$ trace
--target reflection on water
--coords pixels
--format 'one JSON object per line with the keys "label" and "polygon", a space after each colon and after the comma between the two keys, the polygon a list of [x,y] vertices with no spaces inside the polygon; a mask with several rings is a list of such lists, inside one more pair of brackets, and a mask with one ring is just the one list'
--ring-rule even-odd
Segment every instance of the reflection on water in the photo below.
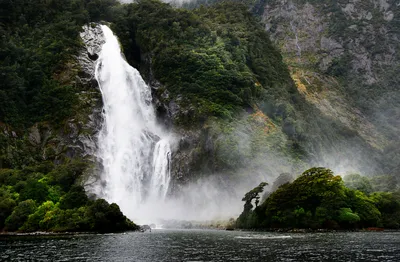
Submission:
{"label": "reflection on water", "polygon": [[281,234],[275,233],[201,230],[153,230],[153,233],[135,233],[96,235],[36,236],[12,237],[0,236],[0,261],[25,261],[29,260],[42,261],[400,261],[400,232],[308,233]]}

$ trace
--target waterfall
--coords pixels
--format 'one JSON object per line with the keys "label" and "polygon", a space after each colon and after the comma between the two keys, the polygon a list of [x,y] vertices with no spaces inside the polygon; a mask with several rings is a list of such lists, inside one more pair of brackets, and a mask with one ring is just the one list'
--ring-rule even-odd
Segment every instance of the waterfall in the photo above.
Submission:
{"label": "waterfall", "polygon": [[144,219],[152,219],[149,214],[153,216],[159,215],[155,207],[167,197],[170,181],[170,171],[171,155],[169,137],[156,123],[156,117],[152,103],[151,91],[142,78],[139,72],[128,64],[122,56],[118,40],[111,30],[107,26],[101,25],[105,40],[96,67],[95,76],[99,84],[104,105],[103,110],[103,123],[98,138],[98,147],[97,156],[102,166],[100,180],[96,185],[95,193],[108,201],[117,203],[121,209],[129,218],[137,220]]}

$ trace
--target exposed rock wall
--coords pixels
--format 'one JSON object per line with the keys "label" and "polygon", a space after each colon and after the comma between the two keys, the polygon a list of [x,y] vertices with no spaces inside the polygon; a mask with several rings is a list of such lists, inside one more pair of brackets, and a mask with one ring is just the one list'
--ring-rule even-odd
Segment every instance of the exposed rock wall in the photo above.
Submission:
{"label": "exposed rock wall", "polygon": [[83,41],[83,45],[79,54],[75,59],[77,72],[74,82],[78,91],[79,103],[76,108],[74,117],[68,120],[60,130],[50,130],[46,132],[54,132],[53,139],[47,142],[56,146],[55,152],[69,158],[84,158],[91,161],[95,161],[94,158],[96,147],[97,132],[101,124],[101,113],[102,105],[101,96],[95,76],[96,61],[104,41],[102,37],[102,31],[99,24],[94,23],[84,26],[80,35]]}
{"label": "exposed rock wall", "polygon": [[297,60],[301,64],[319,68],[322,72],[326,72],[331,65],[335,58],[339,58],[347,54],[351,57],[350,65],[353,72],[361,74],[367,84],[373,84],[382,77],[378,69],[383,66],[392,66],[396,61],[396,51],[399,47],[399,34],[393,30],[397,26],[394,21],[395,14],[399,12],[395,1],[384,0],[380,1],[371,0],[367,1],[333,1],[271,0],[266,3],[263,16],[267,31],[281,48],[285,55]]}
{"label": "exposed rock wall", "polygon": [[[397,2],[388,0],[361,0],[338,1],[269,0],[265,2],[262,18],[271,37],[282,51],[285,61],[289,65],[292,76],[300,93],[326,117],[336,121],[353,132],[371,147],[370,152],[377,157],[377,161],[386,164],[397,160],[386,158],[385,153],[393,143],[398,144],[399,139],[398,132],[400,126],[398,105],[399,95],[394,89],[400,79],[395,72],[399,65],[400,37],[399,31],[400,25],[396,20],[400,13]],[[393,170],[393,165],[387,171]]]}
{"label": "exposed rock wall", "polygon": [[97,87],[97,83],[94,77],[95,61],[102,44],[100,27],[96,24],[84,27],[81,34],[83,42],[79,55],[70,60],[66,66],[64,71],[55,76],[56,80],[67,86],[74,86],[79,100],[77,104],[73,106],[74,116],[61,123],[53,124],[46,122],[37,123],[26,130],[14,130],[10,127],[0,122],[0,139],[4,140],[5,147],[0,149],[0,168],[6,168],[11,167],[18,168],[36,164],[42,161],[53,161],[55,164],[64,162],[68,158],[86,159],[93,162],[94,151],[96,147],[95,139],[98,128],[101,123],[101,95]]}

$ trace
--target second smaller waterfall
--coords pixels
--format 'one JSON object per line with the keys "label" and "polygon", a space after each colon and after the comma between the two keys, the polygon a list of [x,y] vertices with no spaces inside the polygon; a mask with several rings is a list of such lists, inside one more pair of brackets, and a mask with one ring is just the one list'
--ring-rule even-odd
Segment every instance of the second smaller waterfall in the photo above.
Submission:
{"label": "second smaller waterfall", "polygon": [[171,158],[170,145],[168,139],[160,139],[155,146],[153,157],[153,165],[154,171],[152,177],[151,175],[151,180],[149,189],[151,189],[150,196],[154,196],[158,198],[165,199],[167,195],[168,191],[168,187],[170,183],[170,175],[165,175],[170,173],[170,168]]}

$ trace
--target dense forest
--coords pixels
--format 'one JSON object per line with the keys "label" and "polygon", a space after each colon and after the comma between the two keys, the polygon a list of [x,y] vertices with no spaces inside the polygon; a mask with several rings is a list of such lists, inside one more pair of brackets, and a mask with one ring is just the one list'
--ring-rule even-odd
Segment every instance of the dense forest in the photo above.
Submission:
{"label": "dense forest", "polygon": [[[121,10],[121,16],[117,16],[113,29],[119,37],[128,61],[134,64],[147,63],[150,67],[155,78],[163,84],[173,99],[179,96],[186,102],[181,102],[183,106],[191,106],[194,114],[188,115],[189,119],[176,119],[181,124],[201,125],[209,115],[225,118],[231,118],[243,108],[251,108],[263,96],[268,97],[270,101],[285,100],[290,100],[294,89],[287,68],[283,63],[280,53],[272,44],[257,20],[247,9],[245,5],[230,3],[224,3],[216,5],[211,8],[202,7],[190,11],[183,9],[175,9],[168,4],[157,1],[142,1],[138,4],[128,5]],[[274,111],[270,113],[275,115],[282,114]]]}
{"label": "dense forest", "polygon": [[[164,105],[177,104],[178,112],[170,117],[175,129],[188,131],[199,130],[215,139],[215,151],[210,153],[205,145],[194,149],[199,157],[213,163],[206,167],[211,172],[260,172],[269,173],[273,154],[285,159],[288,169],[297,170],[305,165],[317,163],[328,152],[340,152],[341,158],[349,158],[351,151],[344,151],[344,147],[360,152],[359,158],[372,175],[385,169],[379,153],[355,132],[334,119],[321,115],[319,110],[301,95],[277,47],[273,44],[256,14],[260,14],[262,2],[252,5],[245,1],[222,2],[207,6],[189,5],[187,9],[174,7],[156,0],[143,0],[126,5],[114,0],[16,0],[0,2],[0,30],[2,37],[0,44],[0,185],[0,229],[7,231],[112,231],[133,230],[138,228],[124,216],[117,205],[86,195],[84,182],[94,169],[93,161],[88,157],[74,153],[68,146],[70,134],[76,131],[71,125],[83,126],[82,122],[92,109],[86,98],[89,92],[99,93],[79,81],[81,69],[77,60],[83,45],[79,35],[83,25],[98,22],[108,23],[118,37],[128,62],[138,68],[148,83],[157,83],[159,88],[152,90],[155,100]],[[244,198],[245,208],[237,223],[240,228],[304,227],[317,228],[360,228],[374,226],[399,228],[399,197],[396,188],[373,188],[377,184],[356,175],[342,179],[327,169],[315,168],[307,171],[294,181],[287,181],[274,192],[264,196],[259,206],[259,195],[266,184],[262,184]],[[242,137],[237,135],[237,126],[241,126],[250,138],[249,146],[241,147]],[[343,62],[337,61],[331,69],[331,74],[339,74]],[[394,179],[393,185],[397,185],[394,176],[385,176],[387,180]],[[160,107],[157,112],[163,117],[164,109]],[[46,135],[38,140],[35,132]],[[257,202],[254,211],[252,202],[255,198]],[[79,136],[88,131],[78,130]]]}
{"label": "dense forest", "polygon": [[400,228],[400,192],[389,192],[385,190],[394,190],[397,186],[395,181],[389,176],[376,177],[370,180],[357,174],[346,175],[343,180],[340,176],[335,176],[331,170],[324,168],[313,168],[306,171],[293,181],[293,177],[289,174],[281,174],[273,185],[276,190],[263,196],[264,200],[259,206],[261,195],[267,183],[262,183],[257,187],[247,193],[243,199],[245,203],[243,212],[236,221],[239,228],[252,229],[300,228],[305,229],[359,229],[371,227],[380,227],[396,229]]}

